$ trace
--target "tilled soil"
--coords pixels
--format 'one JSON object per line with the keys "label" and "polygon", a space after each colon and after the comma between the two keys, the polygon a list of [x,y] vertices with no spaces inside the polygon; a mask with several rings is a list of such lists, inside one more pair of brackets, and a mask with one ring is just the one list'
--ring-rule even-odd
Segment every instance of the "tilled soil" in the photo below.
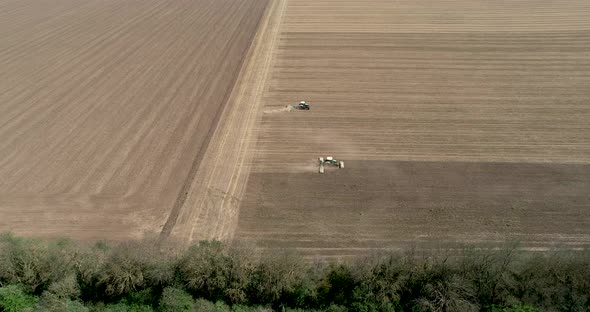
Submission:
{"label": "tilled soil", "polygon": [[343,169],[329,168],[324,175],[315,172],[283,174],[263,173],[253,174],[242,207],[236,237],[257,242],[260,246],[270,248],[298,248],[307,255],[342,256],[369,253],[371,249],[382,249],[408,247],[428,248],[449,247],[459,244],[479,244],[496,247],[511,241],[521,242],[522,247],[540,249],[556,246],[575,248],[590,247],[590,165],[566,165],[514,163],[370,161],[348,161]]}
{"label": "tilled soil", "polygon": [[194,176],[241,68],[267,4],[266,0],[129,1],[108,0],[0,1],[0,177],[0,230],[42,236],[70,236],[76,239],[118,239],[135,238],[151,232],[159,233],[175,206],[181,206],[187,187]]}
{"label": "tilled soil", "polygon": [[[298,248],[310,255],[327,256],[356,255],[374,249],[419,245],[423,247],[469,243],[496,246],[506,240],[519,240],[528,248],[539,250],[559,244],[573,248],[588,244],[590,233],[589,173],[590,151],[590,1],[476,1],[288,0],[263,109],[268,112],[306,99],[312,110],[263,114],[256,128],[257,138],[248,189],[240,207],[239,222],[235,237],[259,242],[261,246]],[[317,174],[317,158],[329,156],[345,161],[345,168]]]}

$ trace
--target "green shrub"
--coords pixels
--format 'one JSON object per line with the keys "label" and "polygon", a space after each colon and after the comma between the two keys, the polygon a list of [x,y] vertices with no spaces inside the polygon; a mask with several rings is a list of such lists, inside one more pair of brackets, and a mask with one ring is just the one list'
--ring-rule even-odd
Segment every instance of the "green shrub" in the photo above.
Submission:
{"label": "green shrub", "polygon": [[152,307],[148,305],[135,304],[131,304],[124,302],[120,302],[115,304],[109,304],[105,305],[101,303],[94,306],[89,310],[92,312],[152,312],[154,311]]}
{"label": "green shrub", "polygon": [[70,275],[64,277],[58,281],[54,282],[50,284],[47,291],[55,295],[60,298],[77,299],[80,295],[80,290],[78,282],[75,275]]}
{"label": "green shrub", "polygon": [[11,312],[32,311],[32,308],[36,305],[37,299],[33,296],[26,294],[20,285],[8,285],[10,286],[0,287],[0,311]]}
{"label": "green shrub", "polygon": [[195,303],[195,311],[204,312],[230,312],[231,310],[229,306],[223,302],[219,301],[215,303],[208,301],[204,299],[197,299]]}
{"label": "green shrub", "polygon": [[309,277],[308,267],[303,259],[297,254],[290,252],[275,251],[273,252],[268,252],[262,255],[259,263],[250,277],[249,293],[252,294],[252,302],[262,304],[274,304],[277,308],[279,304],[284,304],[292,306],[301,306],[305,304],[307,298],[313,295],[313,284]]}
{"label": "green shrub", "polygon": [[474,297],[470,282],[462,277],[461,270],[459,270],[457,264],[447,258],[438,256],[420,259],[410,263],[408,274],[401,288],[400,295],[400,306],[403,310],[414,311],[473,311],[477,310],[477,306],[473,302]]}
{"label": "green shrub", "polygon": [[248,280],[252,270],[252,266],[248,259],[241,258],[242,255],[236,250],[223,245],[219,242],[202,242],[190,248],[179,261],[177,276],[178,281],[182,285],[196,297],[201,297],[213,301],[224,300],[231,303],[245,303],[247,300],[246,292],[248,284]]}
{"label": "green shrub", "polygon": [[[273,309],[259,306],[253,306],[237,305],[233,305],[231,309],[232,312],[274,312]],[[286,312],[290,310],[286,309],[285,312]]]}
{"label": "green shrub", "polygon": [[35,311],[44,312],[87,312],[90,310],[84,306],[82,302],[76,300],[72,300],[68,298],[64,298],[48,292],[45,292],[41,297],[41,299],[35,308]]}
{"label": "green shrub", "polygon": [[326,307],[334,304],[347,306],[350,307],[353,297],[353,291],[359,284],[359,283],[353,274],[350,266],[343,264],[336,265],[332,265],[327,268],[325,277],[320,282],[318,289],[319,303],[320,301],[322,307]]}
{"label": "green shrub", "polygon": [[48,247],[42,241],[17,237],[10,234],[5,234],[0,236],[0,282],[7,284],[20,284],[28,292],[40,294],[49,281],[51,276],[51,271],[47,260],[48,256]]}
{"label": "green shrub", "polygon": [[218,242],[202,242],[179,254],[173,247],[150,240],[125,243],[112,247],[103,242],[92,246],[78,245],[66,240],[48,242],[0,234],[0,311],[88,311],[171,311],[233,311],[237,312],[292,311],[368,312],[373,311],[491,311],[499,312],[562,311],[590,311],[590,252],[557,251],[550,253],[535,253],[520,251],[513,246],[495,251],[473,249],[462,252],[453,249],[451,256],[432,255],[426,256],[391,254],[369,257],[356,262],[310,264],[293,252],[275,251],[261,252],[257,249],[225,245]]}
{"label": "green shrub", "polygon": [[369,311],[373,310],[384,311],[394,311],[400,300],[400,291],[407,280],[409,273],[412,269],[408,264],[408,259],[397,255],[390,255],[386,256],[376,256],[366,259],[361,259],[355,266],[356,278],[360,281],[353,292],[353,300],[352,307],[354,311]]}
{"label": "green shrub", "polygon": [[180,289],[169,287],[164,289],[161,299],[160,298],[159,310],[163,312],[189,311],[193,311],[195,308],[195,303],[191,295]]}
{"label": "green shrub", "polygon": [[54,241],[47,243],[40,240],[16,237],[10,234],[4,234],[0,236],[0,282],[11,284],[20,284],[29,292],[40,294],[48,288],[51,284],[58,283],[64,278],[70,278],[75,276],[75,265],[78,249],[71,241],[63,239]]}
{"label": "green shrub", "polygon": [[155,241],[148,240],[144,241],[123,243],[109,250],[101,266],[93,269],[97,270],[97,278],[96,283],[104,288],[106,293],[115,297],[122,296],[144,288],[149,288],[160,290],[164,288],[170,284],[174,276],[174,269],[175,265],[174,254],[165,249],[159,247]]}
{"label": "green shrub", "polygon": [[80,292],[80,298],[85,301],[100,302],[106,300],[105,295],[105,288],[101,285],[99,281],[102,276],[102,270],[111,250],[103,241],[91,247],[82,246],[78,253],[76,264],[76,275]]}
{"label": "green shrub", "polygon": [[506,306],[516,301],[513,290],[517,282],[514,277],[519,268],[518,260],[520,256],[516,251],[516,247],[512,245],[506,248],[496,251],[467,250],[460,262],[462,275],[465,279],[469,280],[474,293],[474,301],[478,303],[481,308],[488,309],[492,306]]}
{"label": "green shrub", "polygon": [[143,268],[143,255],[136,253],[130,246],[126,245],[119,246],[110,253],[103,266],[99,272],[98,283],[104,287],[108,295],[123,295],[142,288],[145,284],[145,280]]}
{"label": "green shrub", "polygon": [[530,306],[521,305],[517,305],[512,307],[506,308],[501,308],[494,306],[492,306],[491,312],[538,312],[538,310]]}

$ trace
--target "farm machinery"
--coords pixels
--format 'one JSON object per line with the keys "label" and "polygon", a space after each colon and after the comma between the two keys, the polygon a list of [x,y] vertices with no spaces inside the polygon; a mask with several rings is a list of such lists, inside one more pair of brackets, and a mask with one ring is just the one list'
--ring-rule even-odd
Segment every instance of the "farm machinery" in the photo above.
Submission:
{"label": "farm machinery", "polygon": [[344,168],[344,162],[342,161],[337,160],[330,156],[329,156],[324,159],[323,157],[319,157],[319,173],[324,173],[324,166],[326,165],[330,165],[335,166],[339,168]]}
{"label": "farm machinery", "polygon": [[293,108],[297,110],[310,110],[310,106],[306,101],[302,101],[297,104],[298,105],[293,105]]}

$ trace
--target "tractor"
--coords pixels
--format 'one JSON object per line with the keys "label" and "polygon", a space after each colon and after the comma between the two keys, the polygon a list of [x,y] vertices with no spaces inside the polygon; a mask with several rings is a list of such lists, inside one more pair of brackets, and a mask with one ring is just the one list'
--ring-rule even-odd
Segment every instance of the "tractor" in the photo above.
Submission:
{"label": "tractor", "polygon": [[304,101],[302,101],[298,104],[293,106],[295,109],[300,110],[310,110],[310,105]]}
{"label": "tractor", "polygon": [[335,159],[331,156],[328,156],[324,159],[323,157],[319,157],[319,173],[324,173],[324,165],[326,164],[335,166],[339,168],[344,168],[344,163],[343,161],[339,161]]}

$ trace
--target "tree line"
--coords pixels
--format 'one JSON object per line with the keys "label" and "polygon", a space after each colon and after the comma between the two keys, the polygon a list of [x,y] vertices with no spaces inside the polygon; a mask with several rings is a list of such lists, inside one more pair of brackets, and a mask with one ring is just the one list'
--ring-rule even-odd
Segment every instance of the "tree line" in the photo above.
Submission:
{"label": "tree line", "polygon": [[201,242],[186,249],[179,249],[170,244],[162,244],[149,240],[110,244],[104,242],[88,245],[64,239],[47,241],[2,234],[0,238],[0,311],[234,311],[238,312],[263,311],[330,311],[334,312],[405,311],[491,311],[495,312],[570,311],[590,311],[590,251],[524,252],[513,246],[497,250],[483,250],[472,248],[427,254],[414,251],[374,254],[355,261],[341,262],[314,262],[306,260],[293,251],[269,251],[217,242]]}

